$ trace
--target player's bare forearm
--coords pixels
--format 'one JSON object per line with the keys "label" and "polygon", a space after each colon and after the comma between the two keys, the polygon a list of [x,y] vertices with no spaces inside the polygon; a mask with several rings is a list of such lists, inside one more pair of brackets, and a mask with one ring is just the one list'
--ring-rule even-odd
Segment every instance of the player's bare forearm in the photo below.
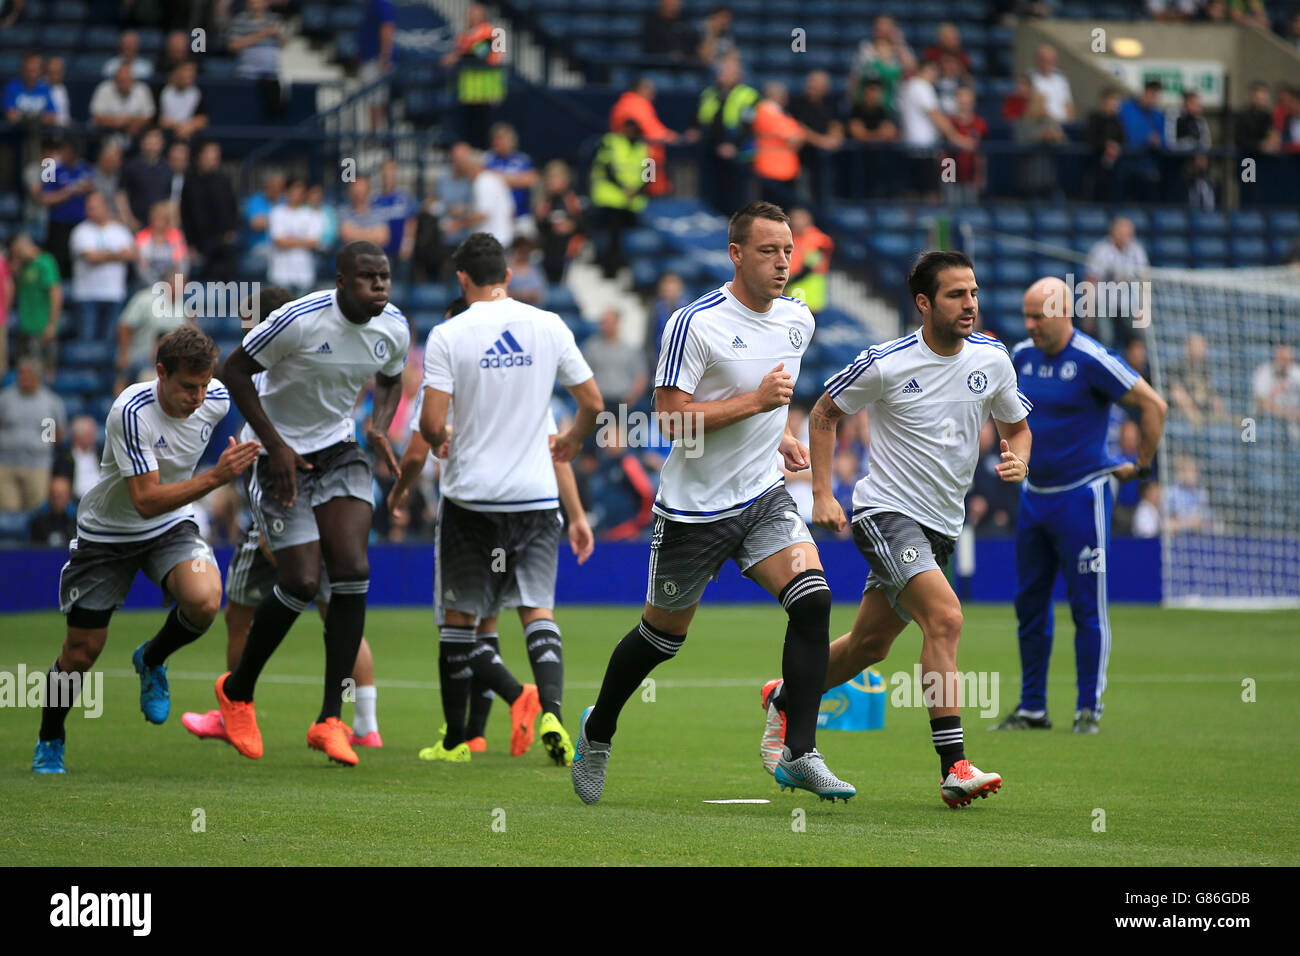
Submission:
{"label": "player's bare forearm", "polygon": [[[1009,452],[1023,464],[1023,473],[1013,477],[1015,481],[1026,476],[1030,458],[1032,435],[1026,419],[1013,423],[998,421],[995,417],[994,422],[1000,438],[1008,446],[1004,451]],[[1003,466],[999,465],[997,471],[1006,480],[1010,480],[1003,471]],[[1004,454],[1004,465],[1006,460]]]}
{"label": "player's bare forearm", "polygon": [[432,449],[439,449],[447,439],[447,427],[446,420],[452,394],[425,385],[423,396],[423,404],[419,427],[420,435]]}
{"label": "player's bare forearm", "polygon": [[1139,378],[1133,388],[1121,398],[1121,404],[1135,408],[1140,412],[1139,431],[1140,435],[1137,465],[1143,467],[1150,465],[1154,458],[1162,434],[1168,410],[1168,406],[1164,399],[1143,379]]}
{"label": "player's bare forearm", "polygon": [[678,389],[661,387],[655,390],[655,407],[660,419],[660,432],[671,441],[679,440],[684,421],[691,419],[693,433],[696,437],[710,431],[716,431],[759,413],[762,409],[755,392],[733,396],[727,399],[710,401],[691,401],[690,396]]}
{"label": "player's bare forearm", "polygon": [[159,483],[157,471],[127,478],[128,491],[133,505],[142,518],[151,519],[196,501],[226,482],[218,478],[216,470],[212,469],[184,481],[165,484]]}
{"label": "player's bare forearm", "polygon": [[832,475],[836,430],[839,420],[844,414],[828,393],[822,393],[810,412],[808,420],[809,434],[809,452],[814,496],[832,495]]}
{"label": "player's bare forearm", "polygon": [[561,504],[570,523],[580,517],[585,518],[585,514],[578,491],[576,480],[571,463],[567,462],[553,462]]}
{"label": "player's bare forearm", "polygon": [[287,444],[271,423],[260,402],[256,387],[252,380],[253,375],[265,370],[255,360],[245,352],[241,345],[227,358],[221,370],[220,379],[225,384],[233,402],[269,453]]}
{"label": "player's bare forearm", "polygon": [[373,393],[372,428],[386,435],[400,401],[402,376],[398,375],[391,378],[377,373]]}

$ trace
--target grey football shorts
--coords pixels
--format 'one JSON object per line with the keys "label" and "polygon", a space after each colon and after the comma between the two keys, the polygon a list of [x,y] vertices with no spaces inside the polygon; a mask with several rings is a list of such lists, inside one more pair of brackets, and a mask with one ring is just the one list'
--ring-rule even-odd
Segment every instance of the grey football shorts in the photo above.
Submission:
{"label": "grey football shorts", "polygon": [[152,538],[140,541],[107,543],[76,538],[70,543],[69,559],[62,568],[59,584],[59,610],[66,615],[74,605],[89,610],[115,610],[123,604],[138,571],[143,571],[150,580],[164,590],[164,601],[170,605],[175,599],[167,592],[163,582],[168,573],[182,562],[199,561],[219,567],[211,548],[201,537],[194,521],[184,520]]}
{"label": "grey football shorts", "polygon": [[435,531],[435,616],[439,625],[445,622],[445,613],[450,610],[473,616],[476,621],[495,615],[503,607],[524,607],[553,608],[559,545],[563,525],[558,508],[512,512],[474,511],[445,498],[441,499]]}
{"label": "grey football shorts", "polygon": [[[266,556],[259,545],[260,537],[256,527],[250,527],[232,555],[226,578],[226,597],[229,602],[247,606],[256,607],[272,590],[277,580],[277,569]],[[318,605],[329,600],[330,591],[327,573],[322,559],[319,588],[314,599]]]}
{"label": "grey football shorts", "polygon": [[709,522],[691,523],[671,520],[657,515],[653,526],[646,601],[653,606],[669,610],[682,610],[698,604],[709,581],[715,579],[724,563],[731,558],[747,576],[752,566],[794,544],[814,542],[793,500],[782,484],[767,491],[739,514]]}
{"label": "grey football shorts", "polygon": [[956,542],[907,516],[894,511],[860,515],[852,524],[854,542],[869,564],[871,569],[864,588],[864,593],[878,587],[884,592],[896,613],[907,623],[914,619],[898,603],[899,595],[913,577],[926,570],[943,570],[952,554]]}
{"label": "grey football shorts", "polygon": [[354,497],[373,504],[372,470],[368,457],[356,441],[344,441],[301,457],[313,466],[311,470],[297,470],[297,496],[292,506],[286,507],[273,495],[268,456],[260,455],[252,470],[249,482],[250,508],[260,533],[265,539],[272,552],[319,540],[319,530],[313,509],[329,500],[340,497]]}

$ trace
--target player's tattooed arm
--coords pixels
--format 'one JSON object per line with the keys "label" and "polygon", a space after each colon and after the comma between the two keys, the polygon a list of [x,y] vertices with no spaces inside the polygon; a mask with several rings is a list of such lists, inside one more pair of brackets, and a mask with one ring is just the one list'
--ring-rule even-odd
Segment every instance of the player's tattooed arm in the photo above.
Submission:
{"label": "player's tattooed arm", "polygon": [[377,372],[373,391],[372,412],[366,434],[367,441],[376,452],[383,455],[387,462],[391,474],[397,475],[400,471],[396,456],[388,440],[387,434],[401,396],[402,375],[386,376]]}
{"label": "player's tattooed arm", "polygon": [[829,395],[824,392],[814,405],[809,415],[809,456],[811,464],[814,501],[813,514],[813,523],[821,528],[842,532],[847,523],[843,510],[834,497],[831,480],[837,423],[844,413]]}

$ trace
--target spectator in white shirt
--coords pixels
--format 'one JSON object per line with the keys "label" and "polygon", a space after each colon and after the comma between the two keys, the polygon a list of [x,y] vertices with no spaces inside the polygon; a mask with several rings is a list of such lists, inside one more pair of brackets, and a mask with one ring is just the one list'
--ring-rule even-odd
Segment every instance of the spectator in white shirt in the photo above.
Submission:
{"label": "spectator in white shirt", "polygon": [[165,130],[171,131],[178,140],[190,140],[196,132],[205,128],[208,124],[203,93],[196,84],[197,67],[194,62],[188,61],[175,66],[168,83],[159,93],[159,126]]}
{"label": "spectator in white shirt", "polygon": [[128,66],[134,79],[147,80],[152,77],[154,68],[152,63],[139,56],[140,43],[138,34],[132,31],[124,31],[119,39],[118,54],[107,61],[102,68],[103,77],[113,77],[122,65]]}
{"label": "spectator in white shirt", "polygon": [[71,122],[70,101],[68,92],[64,82],[65,72],[65,62],[62,56],[51,56],[45,63],[45,80],[50,92],[50,98],[54,105],[54,112],[55,116],[54,125],[62,127],[68,126]]}
{"label": "spectator in white shirt", "polygon": [[1124,217],[1117,217],[1112,221],[1107,237],[1094,244],[1087,257],[1086,281],[1090,283],[1103,282],[1117,283],[1116,289],[1117,295],[1097,295],[1093,300],[1099,303],[1115,302],[1120,310],[1117,316],[1099,315],[1081,318],[1080,326],[1086,333],[1102,339],[1105,344],[1121,349],[1134,335],[1132,328],[1141,328],[1135,322],[1144,318],[1148,303],[1143,299],[1131,302],[1128,293],[1129,283],[1146,279],[1149,272],[1149,260],[1143,246],[1135,239],[1135,228],[1132,221]]}
{"label": "spectator in white shirt", "polygon": [[70,441],[70,454],[73,465],[73,496],[79,499],[98,483],[102,451],[97,444],[97,428],[95,420],[87,415],[78,415],[72,419],[69,427]]}
{"label": "spectator in white shirt", "polygon": [[1134,512],[1132,529],[1134,536],[1145,538],[1159,537],[1160,527],[1159,496],[1160,492],[1158,483],[1153,481],[1145,484],[1139,489],[1140,500]]}
{"label": "spectator in white shirt", "polygon": [[323,230],[322,216],[305,202],[306,186],[301,178],[292,177],[286,186],[286,202],[271,209],[268,228],[271,247],[268,262],[268,281],[272,284],[284,286],[297,295],[302,295],[314,288],[316,280],[315,253],[319,246]]}
{"label": "spectator in white shirt", "polygon": [[90,112],[92,121],[95,125],[121,132],[133,140],[149,125],[156,111],[153,97],[145,83],[133,78],[129,64],[124,63],[114,73],[111,79],[102,80],[97,86],[90,101]]}
{"label": "spectator in white shirt", "polygon": [[68,246],[73,260],[71,297],[81,315],[81,336],[83,341],[105,339],[127,296],[127,276],[129,264],[135,261],[137,255],[134,237],[126,226],[110,218],[108,205],[101,193],[91,192],[85,199],[86,218],[72,230]]}
{"label": "spectator in white shirt", "polygon": [[1058,123],[1069,123],[1075,120],[1075,111],[1069,80],[1057,68],[1057,53],[1051,45],[1043,44],[1038,49],[1035,56],[1035,69],[1031,75],[1031,81],[1033,88],[1042,94],[1048,115]]}
{"label": "spectator in white shirt", "polygon": [[452,149],[452,163],[457,175],[471,180],[471,209],[465,220],[469,231],[485,231],[497,238],[505,248],[509,248],[513,241],[516,208],[514,197],[504,178],[499,174],[485,168],[483,154],[462,143]]}
{"label": "spectator in white shirt", "polygon": [[[950,119],[941,111],[934,83],[938,76],[939,66],[933,61],[925,61],[918,67],[918,72],[900,86],[896,100],[902,133],[902,142],[908,147],[934,149],[946,141],[962,151],[973,151],[977,142],[957,131]],[[922,196],[934,195],[938,190],[939,178],[937,161],[932,157],[912,156],[908,158],[912,190]]]}
{"label": "spectator in white shirt", "polygon": [[1252,380],[1252,391],[1261,414],[1281,418],[1295,425],[1300,424],[1300,367],[1295,363],[1293,350],[1287,345],[1277,345],[1272,362],[1262,364],[1255,370]]}

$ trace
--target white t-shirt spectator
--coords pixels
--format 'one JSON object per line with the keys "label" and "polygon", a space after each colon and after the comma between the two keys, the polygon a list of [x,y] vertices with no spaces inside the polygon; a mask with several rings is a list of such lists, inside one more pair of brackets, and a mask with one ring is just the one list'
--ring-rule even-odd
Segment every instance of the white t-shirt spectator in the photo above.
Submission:
{"label": "white t-shirt spectator", "polygon": [[897,106],[901,122],[903,143],[910,146],[927,147],[937,145],[940,140],[940,132],[929,116],[930,111],[939,109],[939,102],[934,86],[919,75],[904,82],[898,91]]}
{"label": "white t-shirt spectator", "polygon": [[1300,365],[1292,363],[1285,369],[1284,373],[1279,374],[1273,362],[1268,362],[1258,367],[1253,374],[1252,383],[1252,391],[1257,402],[1269,401],[1272,405],[1296,413],[1300,413]]}
{"label": "white t-shirt spectator", "polygon": [[479,224],[478,229],[489,233],[499,240],[504,248],[509,249],[514,237],[515,203],[513,195],[503,177],[493,171],[483,170],[474,180],[472,186],[473,207],[476,212],[483,214],[487,217]]}
{"label": "white t-shirt spectator", "polygon": [[60,84],[49,85],[50,98],[54,106],[55,125],[62,127],[68,126],[71,122],[70,100],[66,85]]}
{"label": "white t-shirt spectator", "polygon": [[1122,251],[1107,237],[1095,243],[1089,253],[1087,260],[1087,272],[1101,281],[1129,281],[1145,277],[1149,268],[1149,261],[1144,249],[1136,240],[1131,241]]}
{"label": "white t-shirt spectator", "polygon": [[90,103],[89,112],[91,117],[106,116],[117,118],[145,116],[152,117],[156,111],[152,94],[143,82],[135,82],[127,96],[123,97],[112,80],[104,80],[96,87]]}
{"label": "white t-shirt spectator", "polygon": [[1044,100],[1044,107],[1050,118],[1059,123],[1065,123],[1070,121],[1068,110],[1073,101],[1069,82],[1062,72],[1054,70],[1051,74],[1045,75],[1035,70],[1031,75],[1031,83],[1034,89],[1042,95]]}
{"label": "white t-shirt spectator", "polygon": [[85,219],[72,230],[68,246],[73,258],[72,299],[78,301],[125,301],[127,294],[128,263],[120,261],[92,264],[83,259],[83,254],[90,251],[117,252],[136,249],[134,238],[127,226],[115,221],[110,221],[101,226]]}
{"label": "white t-shirt spectator", "polygon": [[1133,533],[1135,537],[1148,538],[1158,537],[1160,531],[1160,523],[1159,508],[1154,504],[1144,499],[1139,502],[1135,510],[1133,520]]}
{"label": "white t-shirt spectator", "polygon": [[187,122],[195,116],[204,113],[204,96],[196,84],[183,89],[174,87],[169,84],[162,89],[159,95],[159,119],[180,123]]}
{"label": "white t-shirt spectator", "polygon": [[285,204],[278,205],[270,211],[268,231],[271,242],[268,251],[268,280],[273,284],[288,286],[293,289],[307,289],[314,285],[316,278],[314,251],[308,248],[279,249],[275,244],[276,238],[291,239],[312,239],[319,242],[323,233],[323,218],[319,212],[304,203],[296,207]]}
{"label": "white t-shirt spectator", "polygon": [[[148,80],[153,76],[154,66],[152,62],[141,57],[136,56],[131,63],[131,70],[133,78],[137,80]],[[102,76],[112,78],[123,62],[123,58],[119,55],[115,55],[104,64],[101,70]]]}

